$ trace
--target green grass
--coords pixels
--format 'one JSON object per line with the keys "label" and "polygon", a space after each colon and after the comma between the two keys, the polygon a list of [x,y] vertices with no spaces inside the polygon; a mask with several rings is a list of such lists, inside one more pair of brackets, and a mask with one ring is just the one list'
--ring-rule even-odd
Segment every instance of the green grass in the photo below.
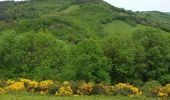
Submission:
{"label": "green grass", "polygon": [[68,13],[74,12],[78,10],[80,10],[80,5],[72,5],[62,11],[60,12],[64,14],[70,14]]}
{"label": "green grass", "polygon": [[16,95],[12,94],[8,95],[7,94],[5,95],[0,95],[0,100],[158,100],[155,98],[139,97],[133,97],[117,96],[76,96],[64,97],[50,96],[52,95],[48,96],[50,95],[45,96],[36,94],[14,94]]}
{"label": "green grass", "polygon": [[129,35],[135,31],[139,29],[144,29],[148,27],[141,25],[137,24],[139,25],[133,27],[126,23],[127,22],[116,20],[112,21],[114,22],[108,24],[104,24],[103,27],[105,31],[106,32],[110,34],[126,34],[127,35],[128,34]]}

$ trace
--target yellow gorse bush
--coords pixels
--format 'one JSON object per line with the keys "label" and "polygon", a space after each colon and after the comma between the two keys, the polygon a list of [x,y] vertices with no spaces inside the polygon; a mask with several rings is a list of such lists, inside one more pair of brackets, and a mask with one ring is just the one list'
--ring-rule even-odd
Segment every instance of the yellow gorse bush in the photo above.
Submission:
{"label": "yellow gorse bush", "polygon": [[14,83],[10,85],[5,87],[5,90],[10,91],[18,91],[26,89],[25,88],[24,83],[22,82],[14,82]]}
{"label": "yellow gorse bush", "polygon": [[39,87],[38,86],[38,82],[27,79],[20,78],[22,79],[19,80],[30,87],[35,88]]}
{"label": "yellow gorse bush", "polygon": [[58,91],[57,91],[55,95],[58,96],[68,96],[73,95],[73,92],[70,85],[68,81],[67,81],[63,82],[63,83],[60,87]]}
{"label": "yellow gorse bush", "polygon": [[51,80],[44,80],[46,81],[42,81],[39,83],[39,87],[43,90],[46,90],[53,84],[55,83]]}
{"label": "yellow gorse bush", "polygon": [[5,89],[1,88],[0,89],[0,94],[4,94],[6,92]]}
{"label": "yellow gorse bush", "polygon": [[142,95],[142,93],[138,88],[133,86],[134,85],[130,85],[129,83],[118,83],[120,84],[116,84],[116,85],[112,87],[113,91],[117,91],[125,89],[130,90],[131,93],[128,95],[134,95],[139,96],[137,95]]}
{"label": "yellow gorse bush", "polygon": [[[119,94],[123,95],[136,96],[142,95],[142,93],[139,88],[136,87],[128,83],[119,83],[115,85],[101,84],[102,83],[97,84],[93,84],[79,81],[79,83],[74,85],[73,83],[72,85],[67,81],[62,82],[64,83],[60,83],[58,82],[59,85],[58,85],[53,89],[56,96],[61,96],[80,95],[89,95],[93,94],[104,95],[115,95]],[[22,91],[25,90],[33,92],[38,92],[43,95],[50,93],[49,90],[50,90],[49,88],[54,85],[55,87],[55,82],[52,80],[46,80],[39,82],[27,79],[20,78],[19,80],[14,80],[0,81],[1,85],[0,90],[0,94],[2,94],[10,92]],[[159,97],[169,97],[170,95],[170,84],[167,84],[167,85],[153,89],[151,92],[155,95]]]}
{"label": "yellow gorse bush", "polygon": [[25,86],[25,89],[26,87],[29,91],[34,92],[35,90],[38,86],[38,82],[32,80],[20,78],[20,80],[19,78],[20,82],[23,82]]}
{"label": "yellow gorse bush", "polygon": [[89,95],[91,92],[93,88],[93,85],[91,83],[87,83],[84,82],[80,84],[79,83],[78,87],[77,91],[76,91],[78,95]]}
{"label": "yellow gorse bush", "polygon": [[12,79],[6,81],[6,85],[10,85],[15,83],[15,80],[10,80]]}
{"label": "yellow gorse bush", "polygon": [[155,94],[160,97],[165,97],[170,96],[170,84],[166,84],[168,85],[155,89],[154,92]]}

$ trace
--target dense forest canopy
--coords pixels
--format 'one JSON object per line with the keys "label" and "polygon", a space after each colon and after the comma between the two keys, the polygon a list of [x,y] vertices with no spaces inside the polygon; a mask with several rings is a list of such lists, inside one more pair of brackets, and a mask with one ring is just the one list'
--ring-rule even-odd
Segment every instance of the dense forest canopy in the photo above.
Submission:
{"label": "dense forest canopy", "polygon": [[63,81],[64,80],[84,80],[88,82],[97,82],[95,83],[104,82],[111,83],[128,82],[137,85],[142,85],[146,82],[153,80],[159,81],[163,84],[169,83],[170,81],[170,15],[159,12],[133,12],[112,6],[101,0],[29,0],[31,1],[15,2],[10,1],[6,2],[0,2],[0,79],[19,78],[19,77],[39,80],[50,79]]}

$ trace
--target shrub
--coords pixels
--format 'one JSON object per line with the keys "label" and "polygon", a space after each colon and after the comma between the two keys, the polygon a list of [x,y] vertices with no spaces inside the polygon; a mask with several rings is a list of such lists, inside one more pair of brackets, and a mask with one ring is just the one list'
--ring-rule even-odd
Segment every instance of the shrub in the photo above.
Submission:
{"label": "shrub", "polygon": [[80,82],[77,87],[76,93],[79,95],[89,95],[91,92],[93,88],[93,85],[91,83],[81,82]]}
{"label": "shrub", "polygon": [[5,87],[5,90],[15,92],[16,91],[20,91],[25,89],[24,84],[23,82],[15,82],[9,85],[10,86]]}
{"label": "shrub", "polygon": [[111,95],[112,94],[111,89],[112,91],[112,86],[102,84],[101,82],[100,84],[98,84],[94,85],[93,89],[92,90],[92,94],[97,95]]}
{"label": "shrub", "polygon": [[73,95],[73,91],[72,90],[69,82],[67,81],[63,82],[63,83],[60,87],[58,91],[57,91],[55,95],[58,96],[68,96]]}
{"label": "shrub", "polygon": [[59,89],[61,84],[58,82],[56,82],[50,86],[48,90],[48,93],[51,94],[55,94],[57,90],[58,92]]}
{"label": "shrub", "polygon": [[143,91],[145,96],[156,96],[153,94],[153,90],[154,90],[158,88],[162,86],[161,85],[158,81],[151,80],[153,81],[146,82],[142,88],[142,92]]}
{"label": "shrub", "polygon": [[0,88],[1,88],[5,86],[5,82],[4,81],[0,81]]}
{"label": "shrub", "polygon": [[157,88],[153,91],[156,96],[163,97],[170,97],[170,84],[168,84],[165,86]]}
{"label": "shrub", "polygon": [[4,94],[6,92],[5,89],[1,88],[0,89],[0,94]]}
{"label": "shrub", "polygon": [[6,81],[6,85],[10,85],[15,83],[17,81],[13,80],[10,79]]}
{"label": "shrub", "polygon": [[133,85],[128,84],[130,83],[118,83],[120,84],[115,84],[117,85],[113,86],[112,90],[113,88],[112,92],[113,90],[113,95],[118,95],[118,94],[127,96],[131,95],[129,96],[133,95],[138,96],[142,94],[142,93],[138,88],[133,86]]}
{"label": "shrub", "polygon": [[46,81],[42,81],[39,83],[39,87],[40,87],[42,91],[47,91],[47,90],[54,82],[51,80],[44,80]]}
{"label": "shrub", "polygon": [[32,92],[34,92],[37,87],[38,87],[38,82],[27,79],[20,78],[20,82],[23,82],[25,86],[26,89]]}

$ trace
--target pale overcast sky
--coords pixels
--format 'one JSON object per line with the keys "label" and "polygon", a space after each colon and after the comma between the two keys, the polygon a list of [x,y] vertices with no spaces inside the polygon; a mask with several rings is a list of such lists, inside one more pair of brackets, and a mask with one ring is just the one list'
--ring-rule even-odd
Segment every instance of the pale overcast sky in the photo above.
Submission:
{"label": "pale overcast sky", "polygon": [[170,12],[170,0],[103,0],[117,7],[124,8],[128,10],[139,11],[148,11],[155,10],[165,12]]}
{"label": "pale overcast sky", "polygon": [[[165,12],[170,12],[170,0],[103,0],[117,7],[124,8],[128,10],[139,11],[150,11],[155,10]],[[23,1],[21,0],[14,0],[17,1]],[[5,0],[0,0],[0,1],[4,1]]]}

